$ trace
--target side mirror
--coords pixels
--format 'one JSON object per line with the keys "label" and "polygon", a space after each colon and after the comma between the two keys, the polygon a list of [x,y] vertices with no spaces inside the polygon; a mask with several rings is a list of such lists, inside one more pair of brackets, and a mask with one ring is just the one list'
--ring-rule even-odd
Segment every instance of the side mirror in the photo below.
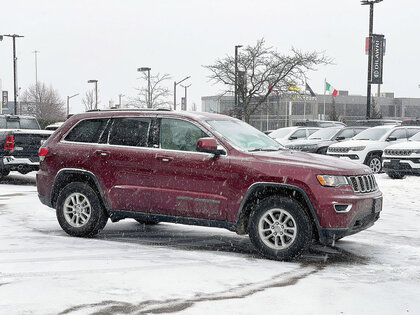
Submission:
{"label": "side mirror", "polygon": [[291,136],[290,138],[289,136],[289,140],[294,140],[299,139],[295,136]]}
{"label": "side mirror", "polygon": [[217,143],[215,139],[213,138],[201,138],[197,141],[196,150],[199,152],[203,152],[212,154],[217,155],[222,155],[226,154],[224,150],[219,150],[217,147]]}
{"label": "side mirror", "polygon": [[395,137],[389,137],[385,140],[389,142],[395,141],[398,139]]}
{"label": "side mirror", "polygon": [[335,140],[340,141],[345,140],[345,137],[344,136],[340,136],[335,138],[337,139]]}

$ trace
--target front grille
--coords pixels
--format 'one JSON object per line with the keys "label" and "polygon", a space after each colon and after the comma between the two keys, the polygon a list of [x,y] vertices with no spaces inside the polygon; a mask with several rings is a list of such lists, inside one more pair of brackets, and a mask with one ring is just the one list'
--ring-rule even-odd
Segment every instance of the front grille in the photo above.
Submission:
{"label": "front grille", "polygon": [[345,153],[349,152],[350,148],[346,147],[331,147],[327,150],[330,152],[341,153]]}
{"label": "front grille", "polygon": [[374,191],[378,189],[378,188],[374,175],[370,174],[372,175],[349,176],[348,179],[352,186],[354,191],[358,193],[366,193]]}
{"label": "front grille", "polygon": [[293,150],[301,151],[303,148],[303,146],[296,145],[295,145],[288,146],[288,149]]}
{"label": "front grille", "polygon": [[412,152],[413,154],[413,150],[405,149],[386,149],[385,151],[385,155],[402,156],[407,156],[411,155]]}

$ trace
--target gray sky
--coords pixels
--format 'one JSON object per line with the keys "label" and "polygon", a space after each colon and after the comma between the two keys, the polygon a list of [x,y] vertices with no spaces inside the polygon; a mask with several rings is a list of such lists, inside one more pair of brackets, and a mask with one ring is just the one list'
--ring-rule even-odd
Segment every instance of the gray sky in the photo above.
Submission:
{"label": "gray sky", "polygon": [[[86,81],[93,78],[99,81],[99,98],[103,107],[111,99],[118,104],[118,93],[133,97],[136,93],[135,87],[145,83],[136,71],[138,67],[148,66],[152,68],[152,73],[169,73],[176,81],[190,75],[192,85],[188,90],[188,103],[194,102],[200,107],[202,96],[214,95],[222,89],[208,82],[208,72],[201,66],[213,63],[215,59],[233,53],[235,45],[253,45],[263,36],[268,44],[283,52],[288,52],[292,46],[304,50],[323,51],[335,60],[335,65],[318,67],[318,71],[309,73],[309,84],[316,93],[323,93],[324,78],[337,89],[349,90],[352,94],[366,94],[367,58],[364,51],[364,40],[368,32],[368,6],[361,6],[359,0],[264,0],[256,1],[182,0],[126,1],[85,0],[57,1],[45,0],[9,1],[1,3],[0,34],[20,34],[26,37],[17,40],[19,86],[25,89],[35,82],[34,50],[38,50],[38,79],[57,89],[64,100],[67,95],[81,94],[71,100],[71,112],[82,111],[81,100],[85,92],[94,87]],[[384,62],[384,82],[381,92],[395,92],[396,97],[420,97],[419,56],[420,0],[385,0],[375,6],[374,32],[385,35],[387,39],[387,50]],[[4,90],[9,90],[11,100],[13,93],[12,39],[5,38],[0,44],[0,76]],[[183,88],[178,88],[178,96],[183,95]],[[172,90],[173,80],[167,83]]]}

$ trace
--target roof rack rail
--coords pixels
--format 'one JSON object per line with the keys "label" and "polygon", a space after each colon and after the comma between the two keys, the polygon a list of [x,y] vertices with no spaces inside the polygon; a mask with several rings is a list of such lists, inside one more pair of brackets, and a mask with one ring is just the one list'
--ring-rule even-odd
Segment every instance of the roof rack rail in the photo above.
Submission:
{"label": "roof rack rail", "polygon": [[172,111],[171,109],[163,108],[152,109],[138,108],[119,108],[117,109],[93,109],[85,111],[87,112],[100,112],[105,111],[103,112],[114,111]]}

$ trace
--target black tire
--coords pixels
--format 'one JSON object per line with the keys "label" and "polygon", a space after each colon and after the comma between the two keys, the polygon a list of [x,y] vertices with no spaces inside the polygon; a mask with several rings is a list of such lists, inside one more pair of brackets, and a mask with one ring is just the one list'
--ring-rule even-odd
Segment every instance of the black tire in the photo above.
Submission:
{"label": "black tire", "polygon": [[[260,254],[268,258],[278,260],[290,260],[298,256],[307,250],[312,240],[312,227],[309,215],[300,203],[289,197],[271,196],[262,200],[251,213],[249,220],[249,236],[251,241]],[[268,221],[263,219],[269,217]],[[267,237],[265,240],[263,236]]]}
{"label": "black tire", "polygon": [[401,179],[405,178],[405,175],[402,174],[397,172],[388,172],[387,174],[390,178],[395,179]]}
{"label": "black tire", "polygon": [[373,154],[368,159],[366,163],[366,165],[370,167],[374,173],[380,173],[382,169],[382,163],[381,158],[379,155]]}
{"label": "black tire", "polygon": [[[71,236],[86,237],[91,237],[95,235],[104,228],[108,220],[108,216],[99,199],[97,193],[93,190],[91,186],[85,183],[78,182],[74,182],[65,186],[60,193],[57,200],[56,213],[58,221],[63,230]],[[82,207],[87,212],[83,212]],[[77,200],[75,204],[74,200]],[[81,226],[75,226],[79,224]],[[80,222],[82,220],[85,222]]]}
{"label": "black tire", "polygon": [[0,173],[0,179],[1,179],[9,175],[10,171],[8,170],[1,170]]}
{"label": "black tire", "polygon": [[135,219],[138,223],[146,225],[155,225],[159,223],[159,221],[153,220],[147,220]]}

